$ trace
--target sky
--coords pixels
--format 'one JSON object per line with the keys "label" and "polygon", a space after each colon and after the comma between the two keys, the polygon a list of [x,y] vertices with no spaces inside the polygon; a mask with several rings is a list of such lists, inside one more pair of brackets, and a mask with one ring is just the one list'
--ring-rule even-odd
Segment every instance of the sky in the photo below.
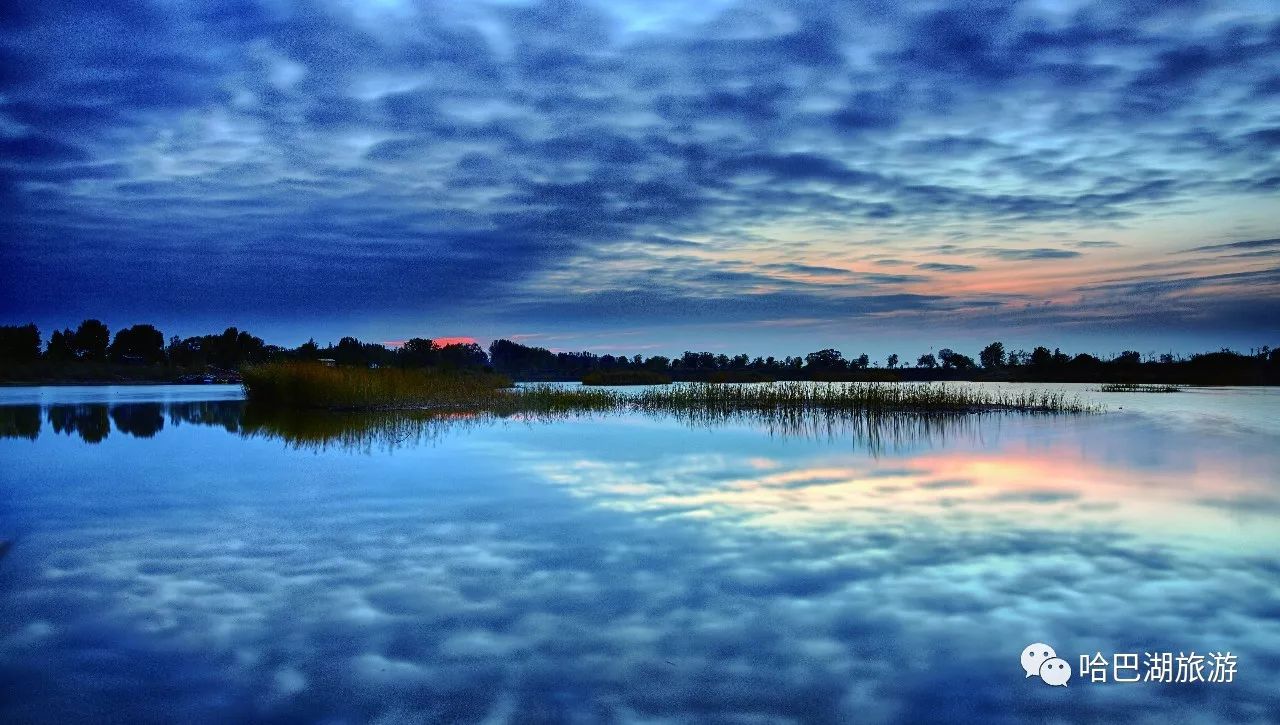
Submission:
{"label": "sky", "polygon": [[1045,344],[1075,351],[1186,352],[1280,344],[1280,7],[1272,1],[909,3],[877,2],[426,2],[54,1],[0,6],[0,324],[36,322],[45,333],[94,316],[114,327],[152,321],[168,334],[201,335],[233,324],[279,344],[430,337],[506,338],[559,350],[673,355],[687,349],[785,356],[827,347],[879,357],[948,347],[967,352],[998,338],[1010,349]]}

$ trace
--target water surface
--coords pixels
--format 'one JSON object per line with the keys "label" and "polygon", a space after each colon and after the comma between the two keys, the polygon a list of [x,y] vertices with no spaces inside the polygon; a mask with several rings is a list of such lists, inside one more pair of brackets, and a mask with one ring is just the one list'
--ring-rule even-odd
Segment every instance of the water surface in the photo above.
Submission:
{"label": "water surface", "polygon": [[[676,418],[620,414],[552,420],[456,418],[438,422],[353,416],[324,424],[245,407],[234,387],[0,388],[0,538],[10,542],[0,573],[0,721],[767,722],[981,721],[1268,722],[1280,711],[1280,479],[1280,390],[1198,389],[1176,394],[1097,394],[1113,411],[1095,416],[988,416],[867,422],[820,418],[797,426],[741,418],[705,426]],[[1231,651],[1239,663],[1233,683],[1071,683],[1060,689],[1024,677],[1018,654],[1036,640],[1050,643],[1075,666],[1080,653]]]}

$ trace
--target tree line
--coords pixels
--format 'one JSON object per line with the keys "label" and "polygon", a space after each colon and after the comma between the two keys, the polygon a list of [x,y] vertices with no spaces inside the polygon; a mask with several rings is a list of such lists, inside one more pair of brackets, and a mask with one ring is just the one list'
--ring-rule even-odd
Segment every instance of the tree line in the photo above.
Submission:
{"label": "tree line", "polygon": [[167,339],[153,324],[137,324],[112,333],[100,320],[89,319],[73,329],[54,330],[45,344],[36,325],[0,326],[0,363],[10,367],[100,365],[235,370],[244,365],[279,360],[313,360],[340,365],[483,369],[503,373],[517,380],[579,380],[590,372],[647,371],[679,380],[853,380],[867,379],[932,380],[965,379],[1088,382],[1174,382],[1220,384],[1280,384],[1280,350],[1265,347],[1245,353],[1228,350],[1186,356],[1141,354],[1131,350],[1106,358],[1085,353],[1070,354],[1043,346],[1007,351],[1002,342],[991,342],[972,357],[949,348],[919,355],[913,362],[891,353],[882,364],[863,353],[846,358],[842,352],[830,347],[799,356],[756,356],[687,351],[678,357],[557,352],[504,339],[495,340],[486,351],[475,343],[439,344],[428,338],[414,338],[394,347],[347,337],[321,348],[313,339],[293,349],[269,344],[248,332],[231,326],[219,334]]}

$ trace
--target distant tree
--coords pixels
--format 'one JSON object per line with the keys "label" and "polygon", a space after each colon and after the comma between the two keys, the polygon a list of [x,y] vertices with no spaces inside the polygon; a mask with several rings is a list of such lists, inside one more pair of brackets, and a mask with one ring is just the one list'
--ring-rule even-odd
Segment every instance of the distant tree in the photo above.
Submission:
{"label": "distant tree", "polygon": [[1029,364],[1034,367],[1041,368],[1049,366],[1052,362],[1052,353],[1046,347],[1040,346],[1036,346],[1030,355],[1029,360]]}
{"label": "distant tree", "polygon": [[665,372],[670,368],[671,362],[666,356],[651,356],[644,361],[644,368],[656,372]]}
{"label": "distant tree", "polygon": [[939,349],[938,358],[944,369],[955,369],[964,370],[976,367],[972,359],[962,354],[955,352],[948,348]]}
{"label": "distant tree", "polygon": [[851,363],[851,367],[864,370],[868,368],[870,364],[870,360],[868,354],[862,353]]}
{"label": "distant tree", "polygon": [[334,358],[339,365],[361,365],[365,364],[363,357],[363,343],[354,337],[348,336],[342,338],[332,352]]}
{"label": "distant tree", "polygon": [[848,364],[844,359],[841,352],[834,349],[828,348],[806,354],[805,359],[806,369],[820,371],[829,371],[844,370],[848,368]]}
{"label": "distant tree", "polygon": [[262,339],[230,326],[222,334],[191,337],[178,341],[171,340],[168,351],[170,364],[185,367],[202,367],[208,365],[231,369],[237,368],[246,363],[256,363],[265,361],[280,350],[274,347],[269,348]]}
{"label": "distant tree", "polygon": [[916,364],[917,368],[927,368],[932,369],[938,367],[938,362],[935,356],[930,352],[919,357]]}
{"label": "distant tree", "polygon": [[71,347],[77,357],[83,360],[92,361],[102,361],[106,360],[110,339],[110,332],[106,325],[95,319],[90,319],[82,322],[73,335]]}
{"label": "distant tree", "polygon": [[55,330],[51,336],[45,352],[46,360],[62,362],[74,359],[76,356],[73,347],[74,332],[69,329],[59,331]]}
{"label": "distant tree", "polygon": [[40,358],[41,338],[39,331],[34,323],[20,326],[0,326],[0,362],[19,363],[33,362]]}
{"label": "distant tree", "polygon": [[979,359],[983,368],[990,369],[996,369],[1004,367],[1005,363],[1005,352],[1003,344],[997,341],[990,344],[981,350],[979,354]]}
{"label": "distant tree", "polygon": [[301,359],[308,360],[317,360],[320,356],[320,349],[313,337],[305,343],[299,346],[296,351],[296,356]]}
{"label": "distant tree", "polygon": [[887,359],[887,367],[891,369],[896,368],[898,364],[899,360],[899,356],[895,353],[889,355]]}
{"label": "distant tree", "polygon": [[110,358],[117,362],[134,359],[151,364],[165,362],[165,342],[163,334],[151,324],[138,324],[118,331],[109,349]]}
{"label": "distant tree", "polygon": [[[407,367],[428,367],[438,364],[438,349],[433,340],[415,337],[405,341],[401,347],[398,354],[400,365]],[[508,341],[495,341],[496,344]]]}
{"label": "distant tree", "polygon": [[1136,351],[1124,351],[1115,357],[1112,362],[1120,365],[1133,366],[1140,364],[1141,360],[1141,355]]}
{"label": "distant tree", "polygon": [[489,359],[484,350],[476,343],[446,345],[439,349],[441,365],[448,368],[482,368],[489,365]]}

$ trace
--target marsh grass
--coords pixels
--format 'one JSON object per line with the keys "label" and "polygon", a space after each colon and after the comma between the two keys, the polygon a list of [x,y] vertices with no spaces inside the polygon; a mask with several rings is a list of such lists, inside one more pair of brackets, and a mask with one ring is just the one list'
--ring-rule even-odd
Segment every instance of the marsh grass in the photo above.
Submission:
{"label": "marsh grass", "polygon": [[1101,385],[1097,391],[1102,392],[1145,393],[1170,393],[1181,392],[1181,388],[1175,385],[1159,384],[1117,383],[1107,383]]}
{"label": "marsh grass", "polygon": [[682,383],[648,388],[633,392],[598,388],[534,385],[510,388],[508,379],[497,375],[390,369],[330,368],[312,364],[278,363],[244,369],[244,384],[250,400],[289,407],[340,410],[453,410],[504,415],[629,410],[717,415],[741,411],[787,411],[838,410],[871,413],[962,413],[992,411],[1015,411],[1045,413],[1098,413],[1102,408],[1053,390],[999,390],[943,384],[843,383],[816,383],[794,382],[750,384]]}
{"label": "marsh grass", "polygon": [[1102,407],[1085,403],[1077,397],[1050,390],[991,390],[982,388],[941,384],[848,383],[819,383],[785,382],[776,384],[731,386],[701,383],[692,383],[642,391],[632,398],[632,404],[643,410],[686,410],[723,411],[756,410],[856,410],[871,413],[962,413],[988,411],[1012,411],[1058,413],[1078,413],[1099,412]]}
{"label": "marsh grass", "polygon": [[501,388],[510,387],[511,381],[504,376],[486,373],[469,373],[414,369],[371,369],[351,367],[327,367],[319,364],[290,362],[252,366],[242,369],[243,383],[249,400],[299,408],[356,409],[442,407],[466,407],[499,397]]}

